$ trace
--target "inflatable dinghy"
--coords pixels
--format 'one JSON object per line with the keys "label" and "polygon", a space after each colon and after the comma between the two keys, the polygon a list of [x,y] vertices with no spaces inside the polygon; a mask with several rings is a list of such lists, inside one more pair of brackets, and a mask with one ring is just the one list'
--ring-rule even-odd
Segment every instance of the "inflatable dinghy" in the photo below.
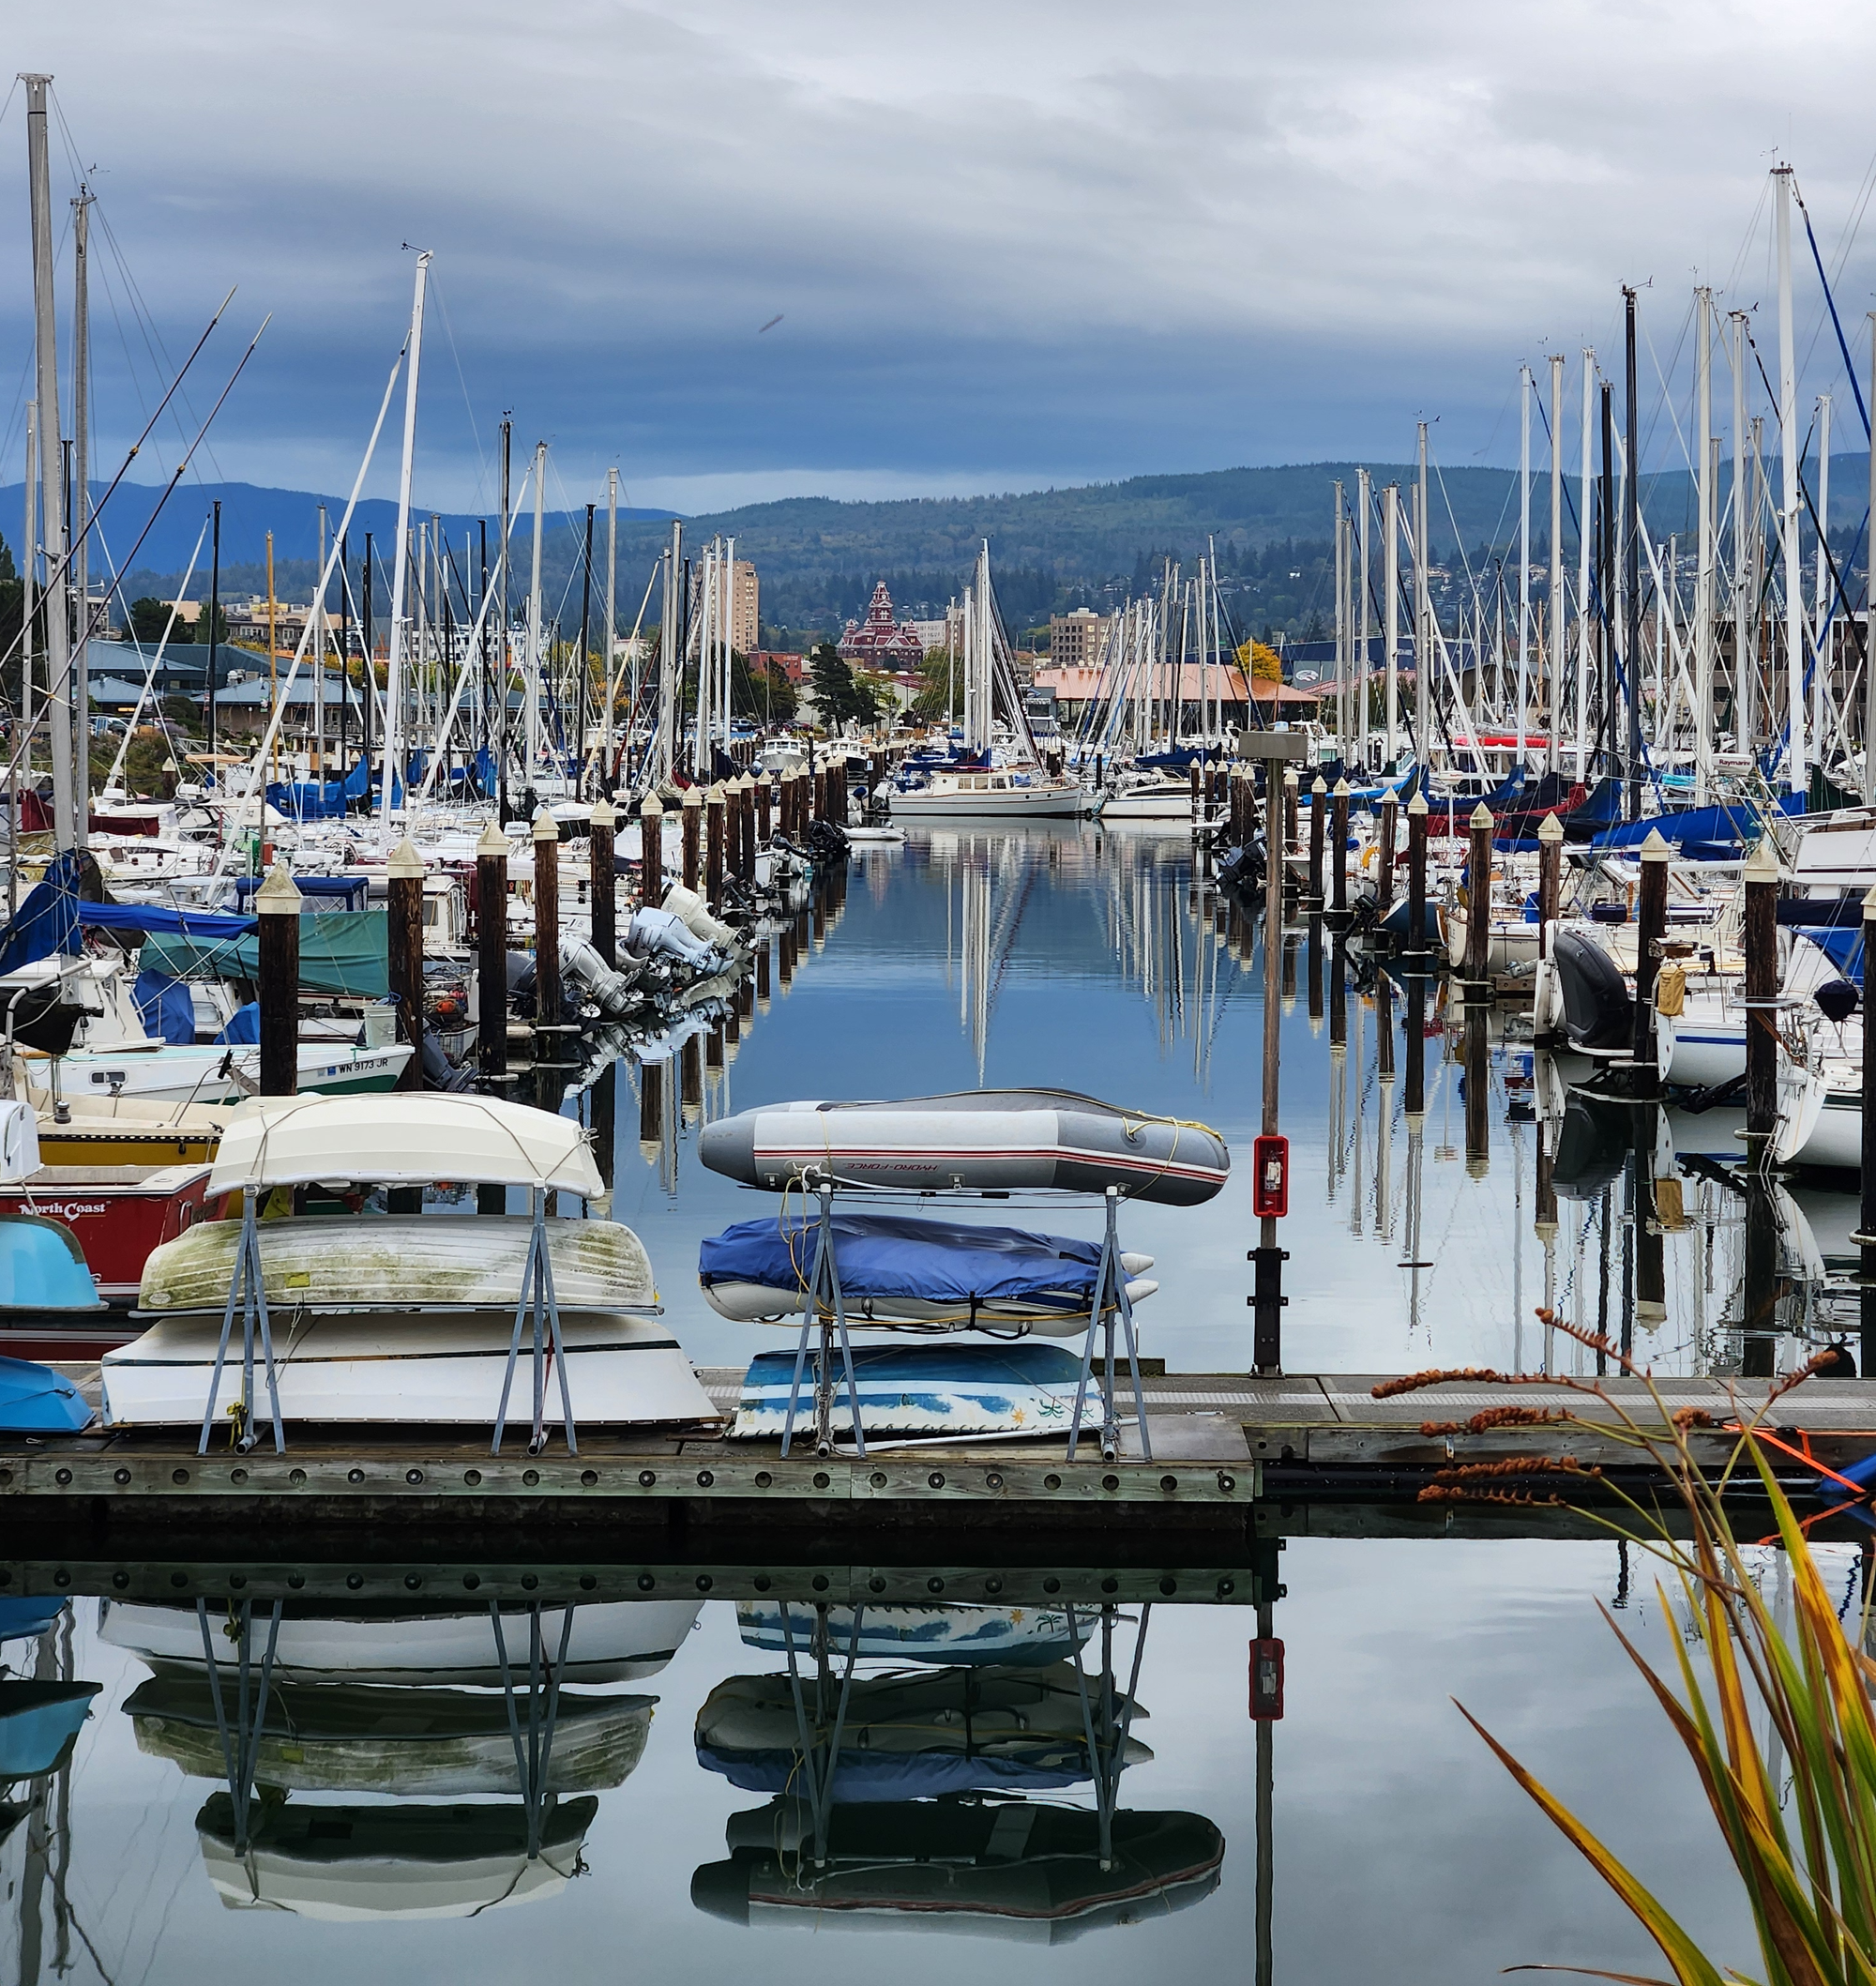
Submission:
{"label": "inflatable dinghy", "polygon": [[928,1191],[1049,1190],[1102,1193],[1112,1185],[1125,1197],[1169,1205],[1197,1205],[1214,1198],[1229,1177],[1229,1149],[1218,1133],[1202,1125],[1127,1111],[1067,1090],[980,1090],[896,1101],[794,1101],[739,1113],[704,1128],[699,1142],[700,1158],[713,1170],[747,1185],[784,1190],[811,1175],[843,1185]]}
{"label": "inflatable dinghy", "polygon": [[[895,1326],[930,1331],[1002,1330],[1017,1335],[1071,1336],[1085,1330],[1102,1251],[1097,1243],[1001,1227],[985,1227],[904,1216],[838,1213],[831,1216],[835,1252],[850,1327]],[[781,1321],[799,1314],[806,1302],[817,1248],[818,1217],[808,1215],[741,1222],[701,1243],[699,1277],[712,1309],[736,1322]],[[1151,1255],[1122,1254],[1129,1301],[1138,1302],[1158,1287],[1140,1273],[1154,1265]]]}

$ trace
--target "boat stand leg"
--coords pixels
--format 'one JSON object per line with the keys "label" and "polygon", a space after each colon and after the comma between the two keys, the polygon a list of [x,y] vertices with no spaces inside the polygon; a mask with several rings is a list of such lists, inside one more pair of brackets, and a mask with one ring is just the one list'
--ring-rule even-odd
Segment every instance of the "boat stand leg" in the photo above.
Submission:
{"label": "boat stand leg", "polygon": [[543,1246],[541,1261],[545,1288],[549,1355],[556,1372],[563,1415],[563,1433],[568,1454],[578,1454],[577,1432],[572,1408],[567,1354],[552,1273],[551,1252]]}
{"label": "boat stand leg", "polygon": [[[830,1285],[835,1327],[838,1334],[852,1420],[856,1458],[865,1461],[867,1453],[852,1349],[845,1314],[843,1287],[840,1281],[831,1229],[830,1196],[824,1188],[824,1217],[827,1227],[825,1251],[828,1281]],[[831,1389],[829,1386],[829,1404],[828,1452],[831,1452]]]}
{"label": "boat stand leg", "polygon": [[252,1376],[254,1333],[258,1327],[276,1453],[284,1453],[285,1444],[279,1397],[278,1374],[273,1353],[270,1316],[265,1292],[257,1220],[253,1218],[250,1192],[249,1207],[244,1214],[244,1244],[248,1252],[247,1304],[244,1320],[247,1411],[239,1445],[244,1453],[255,1445]]}
{"label": "boat stand leg", "polygon": [[[1149,1463],[1153,1460],[1150,1434],[1147,1422],[1137,1347],[1137,1337],[1130,1302],[1123,1277],[1117,1273],[1115,1283],[1122,1333],[1124,1337],[1142,1458]],[[1112,1381],[1112,1350],[1110,1356],[1110,1376]],[[1119,1255],[1116,1247],[1115,1261],[1118,1269]]]}
{"label": "boat stand leg", "polygon": [[538,1251],[544,1241],[544,1201],[541,1189],[533,1190],[534,1220],[494,1425],[492,1453],[500,1454],[520,1353],[523,1325],[533,1306],[537,1284]]}
{"label": "boat stand leg", "polygon": [[1076,1458],[1084,1415],[1086,1398],[1092,1372],[1093,1347],[1099,1316],[1097,1287],[1091,1311],[1083,1345],[1067,1451],[1067,1460],[1073,1462]]}
{"label": "boat stand leg", "polygon": [[814,1321],[815,1295],[810,1288],[798,1340],[789,1398],[784,1419],[780,1453],[784,1458],[789,1454],[807,1357],[809,1335]]}

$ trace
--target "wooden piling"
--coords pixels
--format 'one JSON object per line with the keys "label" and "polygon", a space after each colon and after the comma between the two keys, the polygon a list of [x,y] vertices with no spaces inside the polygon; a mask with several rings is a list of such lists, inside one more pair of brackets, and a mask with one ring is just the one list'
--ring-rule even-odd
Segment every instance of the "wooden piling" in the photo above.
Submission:
{"label": "wooden piling", "polygon": [[1670,848],[1657,828],[1650,832],[1641,850],[1641,874],[1633,1014],[1632,1050],[1636,1068],[1632,1097],[1654,1096],[1658,1085],[1655,992],[1661,963],[1661,945],[1666,933]]}
{"label": "wooden piling", "polygon": [[1335,844],[1332,852],[1333,897],[1331,915],[1336,921],[1347,919],[1348,847],[1350,791],[1347,780],[1339,779],[1334,790],[1330,829]]}
{"label": "wooden piling", "polygon": [[1475,809],[1470,820],[1468,865],[1466,873],[1467,918],[1464,978],[1468,998],[1480,999],[1490,996],[1489,960],[1491,909],[1492,816],[1482,801]]}
{"label": "wooden piling", "polygon": [[1399,802],[1397,795],[1390,790],[1383,798],[1380,811],[1376,880],[1378,915],[1384,917],[1392,905],[1394,891],[1394,870],[1397,841]]}
{"label": "wooden piling", "polygon": [[607,966],[616,970],[616,922],[617,917],[615,837],[616,812],[603,796],[592,808],[589,820],[589,863],[591,907],[591,942]]}
{"label": "wooden piling", "polygon": [[1778,993],[1777,903],[1779,872],[1769,837],[1759,843],[1744,869],[1745,909],[1743,937],[1747,1018],[1747,1145],[1749,1171],[1762,1171],[1778,1118],[1777,1081],[1778,1048],[1777,1000]]}
{"label": "wooden piling", "polygon": [[1562,824],[1554,813],[1545,815],[1538,828],[1539,855],[1538,910],[1540,956],[1549,956],[1552,925],[1558,920],[1561,894],[1562,853],[1565,837]]}
{"label": "wooden piling", "polygon": [[1465,1009],[1464,1061],[1465,1081],[1464,1117],[1467,1176],[1477,1179],[1488,1175],[1490,1160],[1490,1092],[1487,1008],[1475,1001]]}
{"label": "wooden piling", "polygon": [[1328,788],[1319,773],[1311,787],[1312,807],[1309,830],[1309,889],[1308,902],[1310,908],[1320,910],[1324,904],[1324,861],[1326,799]]}
{"label": "wooden piling", "polygon": [[[1300,777],[1294,765],[1284,768],[1284,800],[1285,819],[1284,850],[1286,857],[1299,851],[1299,809]],[[1285,876],[1286,889],[1294,889],[1286,861]]]}
{"label": "wooden piling", "polygon": [[558,893],[559,871],[559,827],[544,806],[533,821],[536,978],[537,1063],[549,1058],[541,1054],[540,1028],[559,1025],[561,1015]]}
{"label": "wooden piling", "polygon": [[775,786],[765,771],[756,781],[754,789],[756,812],[756,845],[759,849],[768,847],[772,841],[772,804]]}
{"label": "wooden piling", "polygon": [[700,881],[700,858],[704,805],[704,797],[700,789],[693,785],[685,790],[681,803],[682,824],[681,878],[684,887],[694,892]]}
{"label": "wooden piling", "polygon": [[283,864],[276,866],[255,895],[254,907],[258,917],[258,986],[261,1094],[290,1097],[297,1092],[299,950],[301,896]]}
{"label": "wooden piling", "polygon": [[1403,952],[1417,958],[1425,953],[1428,809],[1424,795],[1416,791],[1408,807],[1408,934]]}
{"label": "wooden piling", "polygon": [[706,901],[714,910],[722,904],[724,884],[727,797],[723,786],[719,783],[711,785],[705,799],[705,855],[704,867]]}
{"label": "wooden piling", "polygon": [[760,1010],[765,1013],[768,1009],[771,994],[771,948],[765,940],[756,950],[754,957],[753,988]]}
{"label": "wooden piling", "polygon": [[828,788],[829,775],[825,769],[817,767],[812,774],[812,802],[811,818],[815,823],[828,819]]}
{"label": "wooden piling", "polygon": [[755,882],[757,848],[756,781],[746,771],[739,780],[740,796],[738,811],[739,832],[739,850],[738,879],[748,887]]}
{"label": "wooden piling", "polygon": [[640,903],[646,907],[660,907],[664,892],[662,826],[663,806],[655,791],[646,795],[640,811]]}
{"label": "wooden piling", "polygon": [[477,843],[477,933],[478,1071],[486,1083],[498,1083],[507,1071],[507,972],[508,839],[492,817]]}
{"label": "wooden piling", "polygon": [[1202,781],[1202,769],[1199,762],[1195,759],[1188,763],[1189,800],[1192,820],[1195,826],[1202,823],[1203,816],[1203,794]]}
{"label": "wooden piling", "polygon": [[397,1003],[401,1030],[414,1052],[398,1077],[397,1089],[413,1091],[422,1089],[422,1054],[424,1031],[422,905],[425,863],[407,836],[392,853],[386,864],[387,937],[388,979],[391,995]]}

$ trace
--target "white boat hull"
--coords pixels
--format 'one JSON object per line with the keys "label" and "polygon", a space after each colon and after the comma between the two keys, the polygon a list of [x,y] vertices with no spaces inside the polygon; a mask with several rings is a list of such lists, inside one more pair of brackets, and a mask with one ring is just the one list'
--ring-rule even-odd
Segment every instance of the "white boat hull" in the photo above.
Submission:
{"label": "white boat hull", "polygon": [[1013,820],[1077,817],[1090,810],[1091,798],[1080,786],[1049,786],[972,790],[895,792],[891,796],[892,812],[897,821],[917,821],[967,819]]}
{"label": "white boat hull", "polygon": [[[126,1046],[74,1049],[57,1061],[56,1086],[67,1097],[117,1097],[175,1104],[238,1103],[257,1089],[260,1078],[259,1046]],[[299,1092],[338,1095],[393,1089],[413,1051],[403,1043],[371,1049],[329,1042],[300,1043],[298,1056]],[[234,1071],[246,1079],[247,1088],[235,1080]]]}
{"label": "white boat hull", "polygon": [[[281,1415],[289,1422],[493,1425],[498,1409],[513,1324],[511,1311],[312,1315],[279,1309],[271,1317]],[[576,1426],[711,1423],[719,1417],[683,1351],[663,1325],[644,1318],[600,1313],[561,1314],[568,1387]],[[196,1312],[160,1319],[137,1341],[106,1354],[102,1362],[103,1417],[110,1427],[200,1426],[208,1397],[220,1318]],[[534,1381],[530,1336],[526,1333],[508,1404],[509,1425],[519,1430],[532,1423]],[[221,1423],[242,1396],[244,1380],[237,1334],[215,1391],[212,1415]],[[548,1371],[542,1418],[555,1427],[563,1420],[558,1373]],[[269,1412],[257,1352],[255,1419]]]}

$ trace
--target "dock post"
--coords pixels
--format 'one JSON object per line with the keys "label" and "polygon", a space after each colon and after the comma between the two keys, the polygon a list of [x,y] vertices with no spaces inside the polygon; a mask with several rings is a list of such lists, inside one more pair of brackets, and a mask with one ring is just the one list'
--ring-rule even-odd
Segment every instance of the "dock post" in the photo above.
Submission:
{"label": "dock post", "polygon": [[1466,872],[1467,921],[1463,991],[1468,1001],[1487,1000],[1490,997],[1490,962],[1493,818],[1482,800],[1475,809],[1469,823],[1469,848]]}
{"label": "dock post", "polygon": [[756,781],[747,770],[739,779],[739,846],[738,877],[746,887],[753,885],[756,872],[757,830],[755,799]]}
{"label": "dock post", "polygon": [[1747,1114],[1746,1140],[1748,1170],[1757,1173],[1766,1170],[1778,1115],[1777,1081],[1778,1044],[1776,1004],[1778,992],[1777,902],[1778,877],[1777,859],[1768,837],[1758,843],[1743,872],[1745,905],[1743,938],[1747,1019]]}
{"label": "dock post", "polygon": [[764,772],[755,781],[756,819],[756,846],[760,849],[772,844],[772,814],[773,784],[767,773]]}
{"label": "dock post", "polygon": [[616,971],[616,859],[615,840],[616,811],[603,796],[591,809],[589,847],[592,944],[607,967]]}
{"label": "dock post", "polygon": [[1538,911],[1540,957],[1550,957],[1553,928],[1559,917],[1561,892],[1562,853],[1565,836],[1561,823],[1555,813],[1547,813],[1538,827],[1539,854]]}
{"label": "dock post", "polygon": [[[1273,757],[1265,763],[1265,785],[1267,805],[1261,1135],[1270,1139],[1279,1136],[1279,1114],[1283,863],[1281,858],[1284,783],[1277,777],[1278,761]],[[1260,1217],[1259,1240],[1254,1255],[1252,1371],[1263,1376],[1279,1376],[1282,1369],[1281,1330],[1283,1250],[1278,1246],[1276,1217],[1266,1214]]]}
{"label": "dock post", "polygon": [[[492,816],[487,823],[477,845],[477,1064],[482,1088],[499,1092],[507,1077],[508,994],[507,970],[508,839]],[[504,1214],[507,1207],[507,1187],[483,1183],[477,1187],[477,1213]]]}
{"label": "dock post", "polygon": [[[1287,858],[1299,853],[1299,808],[1300,778],[1294,765],[1284,767],[1284,851]],[[1286,872],[1286,889],[1294,896],[1294,887]],[[1248,789],[1247,806],[1248,811]]]}
{"label": "dock post", "polygon": [[681,804],[682,840],[681,880],[685,888],[693,892],[697,889],[700,874],[700,851],[703,819],[704,798],[700,790],[694,784],[685,790]]}
{"label": "dock post", "polygon": [[[1863,1378],[1876,1377],[1876,1059],[1869,1055],[1867,1045],[1863,1059],[1860,1217],[1857,1239],[1860,1249],[1860,1342],[1858,1370]],[[1865,896],[1862,906],[1866,987],[1868,983],[1868,963],[1876,946],[1876,887]]]}
{"label": "dock post", "polygon": [[1652,1098],[1631,1103],[1631,1164],[1634,1191],[1635,1280],[1635,1315],[1638,1325],[1652,1329],[1663,1324],[1667,1318],[1664,1238],[1657,1195],[1655,1170],[1659,1108]]}
{"label": "dock post", "polygon": [[1195,829],[1203,825],[1204,814],[1204,803],[1203,779],[1200,762],[1194,758],[1188,762],[1189,803],[1192,823]]}
{"label": "dock post", "polygon": [[1426,902],[1428,807],[1424,795],[1417,791],[1408,806],[1408,932],[1403,953],[1415,961],[1424,960],[1427,950],[1425,938],[1427,905]]}
{"label": "dock post", "polygon": [[1334,788],[1330,828],[1335,843],[1333,851],[1333,898],[1330,914],[1333,920],[1339,923],[1347,920],[1348,846],[1350,789],[1346,778],[1340,778]]}
{"label": "dock post", "polygon": [[400,1023],[413,1054],[400,1074],[396,1088],[405,1092],[423,1088],[422,1056],[424,1033],[422,903],[425,863],[407,835],[390,856],[386,864],[387,892],[387,955],[389,988],[398,1008]]}
{"label": "dock post", "polygon": [[640,811],[640,904],[645,907],[660,907],[664,893],[662,836],[663,806],[655,791],[646,795]]}
{"label": "dock post", "polygon": [[1377,915],[1384,918],[1392,906],[1395,881],[1394,871],[1397,842],[1399,803],[1397,795],[1390,790],[1383,798],[1380,811],[1377,853]]}
{"label": "dock post", "polygon": [[1657,829],[1651,831],[1641,851],[1641,878],[1638,906],[1639,915],[1633,1010],[1633,1098],[1653,1097],[1658,1093],[1658,1060],[1654,992],[1659,976],[1661,945],[1666,934],[1670,847]]}
{"label": "dock post", "polygon": [[722,904],[725,869],[726,817],[729,806],[725,790],[720,782],[711,786],[705,797],[704,810],[704,893],[706,901],[714,910]]}
{"label": "dock post", "polygon": [[535,921],[537,1062],[541,1061],[541,1030],[559,1026],[561,1016],[558,893],[559,869],[559,827],[544,806],[533,823]]}
{"label": "dock post", "polygon": [[1309,905],[1319,912],[1324,904],[1324,860],[1325,818],[1324,811],[1328,789],[1322,776],[1318,773],[1311,787],[1312,806],[1309,835]]}
{"label": "dock post", "polygon": [[297,1091],[299,956],[301,896],[283,864],[277,865],[255,895],[254,907],[258,917],[259,1083],[261,1095],[294,1096]]}
{"label": "dock post", "polygon": [[1490,1161],[1490,1079],[1487,1008],[1475,1001],[1464,1007],[1464,1095],[1465,1168],[1468,1177],[1477,1179],[1488,1175]]}
{"label": "dock post", "polygon": [[753,964],[753,978],[754,995],[761,1012],[765,1013],[769,1010],[771,996],[771,944],[765,939],[755,951]]}

